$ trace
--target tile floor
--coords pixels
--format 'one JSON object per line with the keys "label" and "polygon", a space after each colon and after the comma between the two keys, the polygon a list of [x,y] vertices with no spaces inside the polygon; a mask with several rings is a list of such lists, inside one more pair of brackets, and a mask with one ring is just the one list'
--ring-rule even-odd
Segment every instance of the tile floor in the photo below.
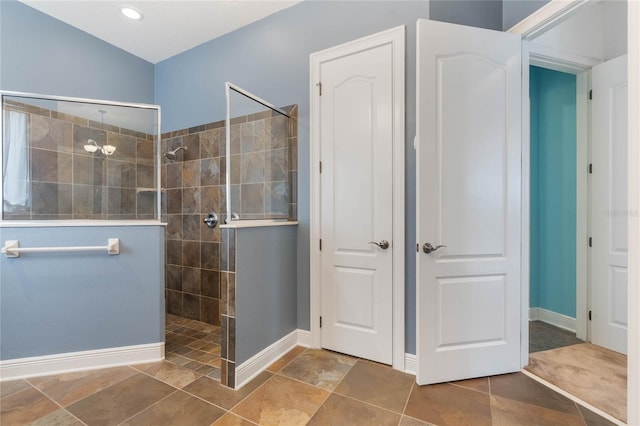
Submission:
{"label": "tile floor", "polygon": [[[229,390],[215,380],[215,347],[209,353],[199,342],[208,342],[197,333],[199,324],[187,323],[169,326],[167,343],[174,352],[167,352],[168,361],[0,383],[0,425],[183,425],[187,426],[210,425],[390,425],[411,426],[430,425],[610,425],[607,421],[520,373],[420,387],[415,385],[414,377],[375,363],[323,350],[295,348],[238,391]],[[194,349],[179,355],[182,347]]]}
{"label": "tile floor", "polygon": [[584,343],[584,341],[577,338],[575,333],[540,321],[529,321],[529,352],[531,353],[550,350],[551,349]]}
{"label": "tile floor", "polygon": [[220,327],[201,322],[167,314],[166,319],[166,332],[165,359],[170,363],[190,369],[197,373],[220,381],[220,355],[221,351],[220,342],[221,335]]}
{"label": "tile floor", "polygon": [[625,422],[627,418],[627,356],[589,343],[582,343],[531,354],[526,370],[554,385],[564,390],[606,413]]}

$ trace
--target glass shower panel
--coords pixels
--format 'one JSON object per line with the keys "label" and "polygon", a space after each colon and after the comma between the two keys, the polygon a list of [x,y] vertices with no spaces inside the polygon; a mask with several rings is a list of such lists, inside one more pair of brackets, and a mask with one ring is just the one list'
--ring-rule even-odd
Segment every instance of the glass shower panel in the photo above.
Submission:
{"label": "glass shower panel", "polygon": [[2,94],[2,220],[63,220],[67,219],[112,220],[158,219],[158,154],[157,150],[159,110],[155,108],[65,100],[60,98],[50,99]]}
{"label": "glass shower panel", "polygon": [[284,112],[274,108],[264,101],[232,85],[228,90],[227,152],[229,153],[227,161],[227,185],[230,220],[255,219],[288,219],[290,204],[290,173],[289,118]]}

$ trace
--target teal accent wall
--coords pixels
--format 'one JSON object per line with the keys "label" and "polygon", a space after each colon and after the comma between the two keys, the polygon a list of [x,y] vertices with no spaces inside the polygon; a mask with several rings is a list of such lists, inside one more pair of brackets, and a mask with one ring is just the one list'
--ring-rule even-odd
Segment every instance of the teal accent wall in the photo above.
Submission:
{"label": "teal accent wall", "polygon": [[530,72],[531,140],[531,239],[530,306],[542,308],[575,318],[576,314],[576,124],[576,79],[574,75],[532,66]]}

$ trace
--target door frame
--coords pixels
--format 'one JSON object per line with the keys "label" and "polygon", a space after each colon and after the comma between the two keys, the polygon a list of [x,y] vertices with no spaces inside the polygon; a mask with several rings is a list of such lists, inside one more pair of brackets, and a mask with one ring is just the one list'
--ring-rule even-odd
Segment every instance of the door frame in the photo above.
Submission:
{"label": "door frame", "polygon": [[[530,65],[558,71],[576,76],[576,250],[576,312],[575,329],[577,338],[587,340],[589,336],[588,316],[590,280],[589,273],[587,241],[589,229],[588,175],[587,170],[589,160],[588,155],[590,143],[588,91],[590,87],[590,69],[601,62],[589,57],[569,54],[546,47],[533,44],[523,40],[523,82],[529,82]],[[529,91],[530,84],[523,85],[523,134],[522,138],[523,150],[523,209],[528,209],[527,214],[523,214],[523,253],[523,257],[530,259],[529,233],[530,225],[530,115]],[[523,367],[528,363],[528,348],[523,343]],[[527,261],[527,273],[523,272],[523,282],[529,282],[530,265]],[[526,311],[531,310],[528,305]],[[531,319],[527,316],[527,323]],[[524,150],[528,150],[525,155]]]}
{"label": "door frame", "polygon": [[[640,122],[634,118],[640,116],[640,2],[628,1],[627,6],[627,40],[629,103],[628,119],[628,188],[629,232],[628,311],[627,418],[628,424],[640,424],[640,346],[640,213],[640,135]],[[521,361],[524,368],[528,363],[528,318],[529,296],[529,197],[530,192],[529,157],[530,152],[529,129],[529,102],[523,102],[523,132],[522,136],[523,150],[523,162],[522,257],[522,340]],[[552,0],[509,30],[522,35],[524,41],[530,39],[541,32],[557,24],[588,2],[584,0]],[[528,79],[529,54],[522,51],[527,67],[523,62],[523,78]],[[528,99],[528,94],[523,99]]]}
{"label": "door frame", "polygon": [[319,241],[321,237],[320,214],[320,179],[319,172],[320,150],[320,100],[318,83],[320,79],[319,71],[322,63],[361,51],[388,44],[392,45],[393,57],[393,97],[394,101],[393,114],[393,227],[392,231],[393,256],[392,263],[393,273],[392,284],[393,288],[392,365],[394,369],[405,371],[405,37],[406,29],[403,25],[317,52],[310,54],[310,218],[310,319],[311,347],[318,348],[322,347],[321,331],[319,321],[322,310],[321,265],[322,265]]}

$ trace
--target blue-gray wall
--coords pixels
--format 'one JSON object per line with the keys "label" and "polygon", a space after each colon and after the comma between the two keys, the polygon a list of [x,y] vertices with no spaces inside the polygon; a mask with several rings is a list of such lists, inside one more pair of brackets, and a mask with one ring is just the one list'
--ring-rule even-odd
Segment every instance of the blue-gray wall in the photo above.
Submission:
{"label": "blue-gray wall", "polygon": [[309,192],[309,57],[310,53],[399,25],[407,25],[406,98],[406,219],[406,351],[415,354],[415,258],[412,254],[415,241],[415,155],[412,144],[415,127],[415,23],[418,17],[496,29],[501,18],[505,27],[505,18],[518,22],[530,12],[527,2],[511,0],[502,2],[468,1],[347,1],[335,2],[307,1],[164,61],[155,66],[13,0],[2,0],[0,6],[0,89],[137,102],[154,102],[162,105],[163,131],[179,129],[221,119],[224,115],[224,82],[228,80],[278,105],[299,104],[299,212],[297,272],[297,319],[299,328],[309,329]]}
{"label": "blue-gray wall", "polygon": [[297,327],[296,272],[296,249],[297,231],[295,226],[283,226],[252,228],[236,228],[236,324],[235,334],[236,342],[236,365],[238,366],[267,347],[294,331]]}
{"label": "blue-gray wall", "polygon": [[542,308],[574,318],[576,314],[576,90],[576,79],[574,75],[531,66],[530,77],[531,126],[531,185],[530,192],[531,212],[530,235],[530,306]]}
{"label": "blue-gray wall", "polygon": [[20,247],[106,245],[108,238],[120,238],[120,254],[108,256],[106,252],[65,253],[26,253],[17,258],[10,258],[0,255],[0,334],[2,338],[0,349],[0,360],[154,343],[164,341],[164,293],[162,264],[164,251],[156,248],[164,245],[164,229],[160,226],[116,226],[112,227],[74,227],[0,228],[0,241],[19,240]]}
{"label": "blue-gray wall", "polygon": [[[164,341],[163,250],[164,229],[159,226],[146,227],[34,228],[0,228],[0,244],[9,239],[18,239],[23,246],[65,246],[106,244],[107,237],[120,237],[123,245],[121,256],[109,257],[105,254],[25,255],[18,259],[0,258],[0,360],[159,342]],[[153,65],[124,51],[13,0],[1,0],[0,5],[0,89],[44,94],[145,103],[154,102]]]}
{"label": "blue-gray wall", "polygon": [[498,30],[502,30],[502,1],[490,0],[429,0],[430,19],[439,21]]}
{"label": "blue-gray wall", "polygon": [[[415,155],[412,141],[415,134],[415,59],[416,19],[430,17],[429,1],[381,1],[327,2],[307,1],[171,58],[156,65],[155,102],[163,107],[163,132],[180,129],[222,119],[225,114],[224,81],[230,81],[277,105],[299,104],[299,200],[297,316],[298,328],[309,330],[309,54],[327,48],[400,25],[407,26],[406,65],[406,236],[406,351],[415,354],[415,260],[413,248],[415,244]],[[438,5],[431,18],[498,29],[502,26],[500,2],[466,2],[448,1]],[[447,13],[452,7],[456,13]],[[490,14],[485,10],[490,5]]]}
{"label": "blue-gray wall", "polygon": [[184,128],[225,118],[224,81],[230,81],[276,105],[299,104],[298,177],[298,202],[297,313],[298,328],[309,330],[309,235],[310,229],[309,214],[309,55],[314,52],[400,25],[407,25],[406,100],[406,148],[407,152],[406,167],[407,311],[407,350],[415,352],[415,259],[412,255],[415,237],[415,161],[412,140],[415,133],[415,23],[418,18],[425,18],[429,16],[428,2],[406,1],[336,2],[305,1],[305,2],[171,58],[156,65],[156,103],[161,104],[163,115],[163,132]]}
{"label": "blue-gray wall", "polygon": [[154,66],[150,63],[14,0],[1,0],[0,8],[0,90],[4,90],[142,103],[152,103],[154,98]]}
{"label": "blue-gray wall", "polygon": [[504,0],[502,7],[502,28],[506,31],[538,9],[548,2],[550,0]]}

